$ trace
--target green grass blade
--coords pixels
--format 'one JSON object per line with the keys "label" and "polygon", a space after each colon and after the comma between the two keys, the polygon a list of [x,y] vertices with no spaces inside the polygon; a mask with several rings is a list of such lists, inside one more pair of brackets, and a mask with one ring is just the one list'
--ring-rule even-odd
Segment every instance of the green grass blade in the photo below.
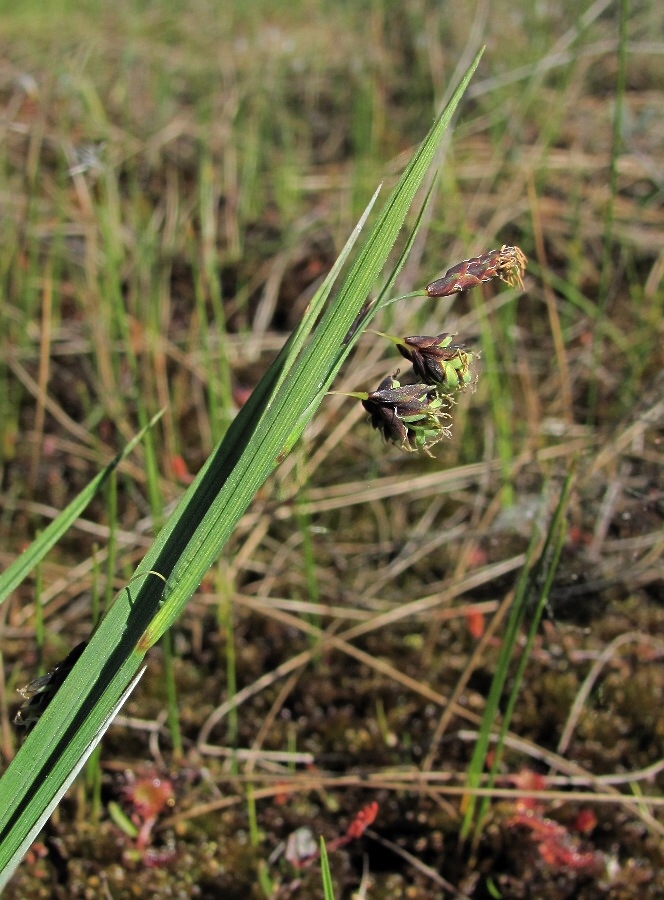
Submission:
{"label": "green grass blade", "polygon": [[327,852],[325,841],[321,835],[320,842],[321,871],[324,895],[325,900],[334,900],[334,890]]}
{"label": "green grass blade", "polygon": [[[479,731],[478,738],[468,771],[467,787],[479,788],[493,728],[499,716],[499,705],[524,618],[534,591],[539,587],[539,598],[530,625],[525,649],[521,651],[513,686],[502,719],[498,744],[489,777],[489,786],[491,786],[501,758],[502,744],[507,733],[537,629],[546,603],[564,541],[565,531],[565,515],[574,472],[569,472],[541,550],[533,563],[535,551],[540,541],[537,524],[534,525],[526,560],[518,582],[499,657]],[[461,830],[461,839],[467,839],[474,822],[474,841],[478,840],[482,823],[488,804],[488,797],[481,801],[477,814],[478,797],[469,795]],[[542,494],[545,503],[547,491],[546,485]]]}
{"label": "green grass blade", "polygon": [[[498,738],[489,775],[488,787],[492,787],[501,762],[504,743],[521,689],[526,667],[532,651],[540,622],[548,600],[567,532],[567,525],[565,517],[575,471],[571,470],[567,476],[555,511],[548,530],[545,542],[537,562],[529,577],[528,597],[539,587],[539,596],[529,623],[525,644],[520,654],[512,686],[498,734]],[[484,818],[491,799],[486,795],[481,801],[475,823],[474,840],[478,840]]]}
{"label": "green grass blade", "polygon": [[0,890],[4,889],[22,859],[48,818],[55,809],[60,799],[76,777],[101,740],[103,736],[115,717],[130,695],[147,668],[143,666],[131,681],[105,719],[101,723],[82,754],[77,754],[71,758],[70,769],[67,776],[45,807],[41,808],[35,817],[32,826],[26,833],[22,841],[8,857],[0,870]]}
{"label": "green grass blade", "polygon": [[161,416],[160,411],[132,440],[90,483],[45,529],[20,556],[15,559],[0,575],[0,605],[7,597],[27,576],[66,532],[73,523],[82,513],[94,496],[107,481],[116,468],[131,452],[147,432]]}
{"label": "green grass blade", "polygon": [[[523,568],[519,576],[494,675],[491,683],[477,740],[469,766],[465,785],[472,789],[479,788],[481,780],[493,726],[499,715],[500,700],[509,672],[509,667],[525,612],[528,597],[529,575],[533,566],[539,538],[536,525],[533,529]],[[460,834],[462,841],[467,838],[474,822],[477,803],[477,797],[469,794]]]}

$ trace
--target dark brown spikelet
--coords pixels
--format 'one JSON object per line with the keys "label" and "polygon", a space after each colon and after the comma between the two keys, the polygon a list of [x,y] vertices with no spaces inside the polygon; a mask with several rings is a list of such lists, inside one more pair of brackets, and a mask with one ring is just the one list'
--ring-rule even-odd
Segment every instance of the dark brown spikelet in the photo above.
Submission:
{"label": "dark brown spikelet", "polygon": [[377,390],[368,394],[362,401],[364,407],[370,415],[372,426],[381,431],[385,439],[398,444],[403,448],[409,450],[426,449],[450,434],[449,427],[442,421],[451,418],[445,411],[451,403],[441,397],[434,386],[423,384],[415,384],[402,386],[395,376],[388,376],[379,386]]}
{"label": "dark brown spikelet", "polygon": [[480,256],[466,260],[450,268],[443,277],[428,284],[425,292],[431,297],[442,297],[471,288],[497,277],[514,287],[524,288],[522,277],[528,260],[518,247],[505,245],[499,250],[492,250]]}
{"label": "dark brown spikelet", "polygon": [[462,388],[471,382],[472,376],[470,368],[476,354],[471,351],[466,351],[462,345],[452,343],[453,336],[447,333],[442,333],[436,336],[412,336],[404,338],[397,343],[397,348],[402,355],[411,362],[417,377],[427,384],[434,385],[445,391],[452,391]]}
{"label": "dark brown spikelet", "polygon": [[14,724],[25,728],[26,734],[30,732],[54,697],[60,687],[87,645],[85,641],[80,643],[70,652],[66,658],[45,675],[34,679],[19,691],[26,701],[19,710],[14,719]]}

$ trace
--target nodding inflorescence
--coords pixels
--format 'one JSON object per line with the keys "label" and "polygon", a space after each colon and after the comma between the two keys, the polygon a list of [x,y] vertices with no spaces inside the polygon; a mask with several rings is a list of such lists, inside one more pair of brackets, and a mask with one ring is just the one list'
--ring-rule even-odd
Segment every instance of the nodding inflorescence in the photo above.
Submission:
{"label": "nodding inflorescence", "polygon": [[[403,357],[411,363],[416,382],[403,384],[398,378],[399,371],[383,380],[374,392],[353,392],[369,414],[372,426],[383,434],[385,440],[397,444],[406,450],[422,450],[427,453],[439,441],[451,435],[449,410],[454,404],[454,393],[465,388],[474,381],[472,366],[479,354],[454,341],[454,335],[444,332],[434,336],[421,335],[400,337],[377,332],[382,336],[393,342]],[[527,260],[520,248],[505,245],[499,250],[492,250],[480,256],[465,260],[447,270],[444,276],[426,286],[426,295],[433,298],[449,296],[495,278],[504,281],[514,288],[523,288],[523,276]]]}

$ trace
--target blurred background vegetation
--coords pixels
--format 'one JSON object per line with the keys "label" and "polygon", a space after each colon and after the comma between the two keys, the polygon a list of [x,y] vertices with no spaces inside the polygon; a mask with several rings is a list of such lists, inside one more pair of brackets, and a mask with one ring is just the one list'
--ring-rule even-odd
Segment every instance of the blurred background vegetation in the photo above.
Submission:
{"label": "blurred background vegetation", "polygon": [[[63,807],[7,896],[34,897],[45,886],[72,898],[101,885],[115,898],[178,890],[173,896],[298,896],[317,895],[319,875],[270,856],[302,824],[333,841],[367,800],[380,804],[373,844],[330,855],[339,897],[351,896],[367,871],[376,897],[401,897],[464,896],[661,896],[662,823],[653,804],[597,803],[592,829],[573,829],[577,809],[559,799],[547,807],[577,851],[594,855],[587,869],[537,851],[532,835],[515,821],[515,799],[495,806],[480,846],[459,848],[460,802],[437,782],[397,783],[394,771],[436,774],[461,787],[497,658],[502,621],[529,538],[546,521],[568,469],[576,466],[564,556],[516,707],[503,776],[532,768],[566,789],[583,779],[600,795],[623,778],[637,794],[661,795],[663,538],[664,8],[653,0],[573,4],[481,1],[463,8],[431,0],[346,2],[68,2],[0,4],[0,564],[6,565],[159,408],[166,408],[156,437],[122,469],[116,483],[0,612],[4,674],[1,740],[5,763],[19,739],[11,726],[19,687],[88,636],[96,616],[127,577],[303,311],[380,180],[391,186],[480,46],[487,49],[447,138],[426,221],[398,284],[402,293],[422,287],[456,262],[503,244],[519,245],[529,259],[525,294],[491,286],[444,300],[419,299],[390,306],[376,327],[399,335],[455,332],[481,353],[478,384],[455,408],[453,436],[428,459],[383,445],[359,405],[334,395],[256,503],[165,648],[153,653],[148,675],[105,741],[96,767]],[[175,804],[150,834],[161,867],[151,870],[107,810],[127,799],[126,771],[172,778]],[[400,365],[386,341],[367,333],[337,389],[370,390]],[[319,644],[333,633],[345,634],[341,644]]]}

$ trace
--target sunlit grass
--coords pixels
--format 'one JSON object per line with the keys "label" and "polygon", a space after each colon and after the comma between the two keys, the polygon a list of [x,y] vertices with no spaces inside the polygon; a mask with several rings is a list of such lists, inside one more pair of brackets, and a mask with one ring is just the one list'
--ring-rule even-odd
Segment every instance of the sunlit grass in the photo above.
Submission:
{"label": "sunlit grass", "polygon": [[[205,696],[186,678],[167,704],[181,731],[142,732],[137,704],[127,727],[170,759],[174,746],[242,750],[287,747],[280,707],[293,728],[311,721],[330,666],[340,687],[347,672],[376,691],[358,706],[383,709],[379,731],[403,741],[384,756],[358,738],[346,768],[373,760],[381,784],[393,786],[389,764],[421,766],[423,809],[438,777],[455,774],[460,797],[476,734],[499,658],[504,618],[488,618],[509,599],[531,531],[531,504],[545,482],[560,486],[572,455],[580,457],[568,521],[570,534],[561,569],[609,585],[602,603],[625,593],[632,604],[620,628],[658,631],[652,600],[662,551],[647,489],[662,474],[643,419],[657,405],[662,336],[661,219],[655,161],[662,110],[655,90],[662,54],[642,42],[662,26],[655,3],[634,12],[627,34],[624,140],[608,144],[614,116],[617,9],[611,4],[559,9],[498,3],[483,22],[419,5],[349,4],[163,4],[141,12],[125,1],[105,8],[90,0],[44,8],[27,3],[2,16],[4,40],[2,165],[0,351],[0,531],[8,563],[158,409],[166,408],[158,429],[125,465],[114,488],[42,567],[41,582],[18,594],[3,626],[3,654],[26,675],[18,683],[10,672],[8,696],[37,673],[34,645],[43,646],[48,669],[95,625],[90,598],[103,597],[102,608],[130,576],[153,534],[227,428],[305,308],[379,180],[395,181],[460,67],[484,41],[489,46],[450,136],[424,226],[394,294],[421,288],[458,260],[511,242],[529,256],[525,295],[489,288],[438,300],[419,299],[384,309],[375,327],[397,334],[455,333],[480,355],[479,382],[457,402],[452,440],[435,446],[436,461],[403,456],[368,431],[361,408],[329,396],[293,452],[242,519],[219,567],[202,586],[174,633],[175,663],[203,663]],[[558,728],[562,712],[546,705],[564,657],[569,679],[582,683],[584,656],[601,650],[604,632],[569,634],[561,623],[547,635],[552,661],[538,646],[526,669],[502,763],[509,772],[553,750],[528,711],[533,694]],[[370,391],[399,366],[382,342],[367,334],[334,389]],[[569,754],[583,758],[584,774],[546,756],[560,780],[587,775],[597,795],[604,789],[591,770],[604,766],[577,735]],[[489,629],[477,643],[464,625],[476,602]],[[254,770],[255,810],[279,791]],[[299,773],[279,771],[293,793],[319,790]],[[240,780],[223,786],[222,803],[247,806]],[[652,763],[654,740],[628,764],[635,769]],[[157,650],[162,706],[171,679]],[[584,729],[592,735],[597,712],[590,699]],[[228,765],[237,779],[245,771],[239,754]],[[324,721],[311,741],[327,749]],[[643,521],[644,534],[631,536],[626,522]],[[486,785],[479,767],[471,779],[477,792]],[[91,773],[90,797],[99,804],[99,785]],[[531,735],[529,754],[512,748]],[[376,715],[363,712],[370,736]],[[268,707],[271,729],[259,730]]]}

